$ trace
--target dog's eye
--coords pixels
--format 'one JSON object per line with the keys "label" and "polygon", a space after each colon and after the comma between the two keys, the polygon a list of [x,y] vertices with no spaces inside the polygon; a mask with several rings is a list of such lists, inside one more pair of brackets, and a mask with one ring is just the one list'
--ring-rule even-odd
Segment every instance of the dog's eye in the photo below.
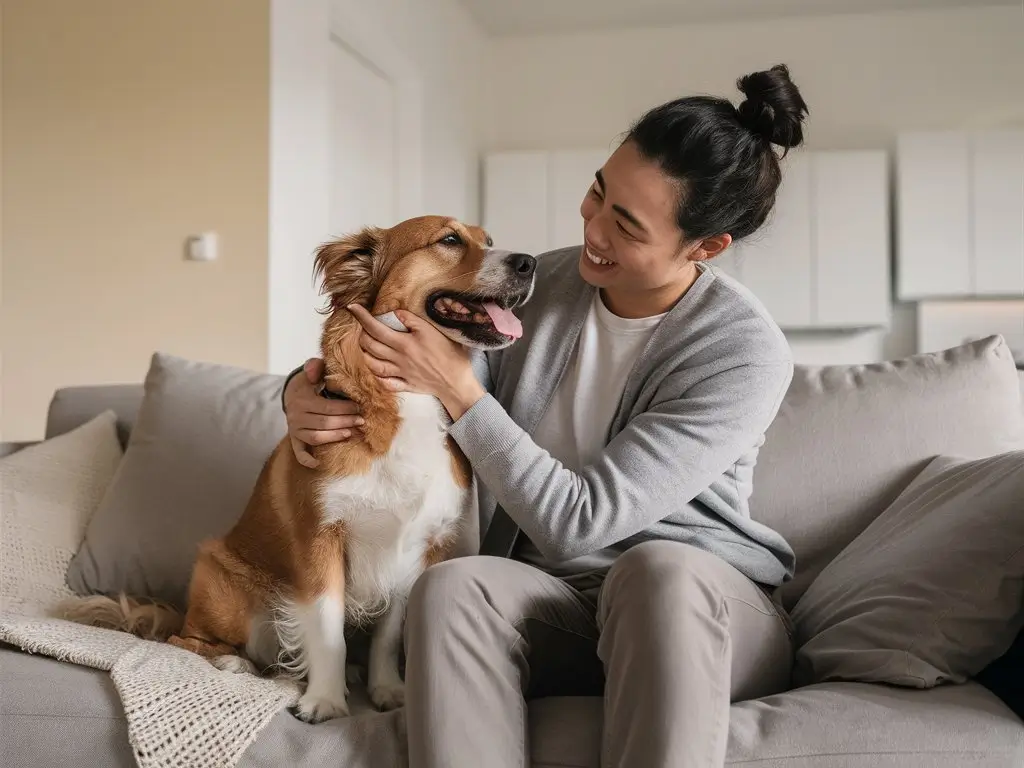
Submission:
{"label": "dog's eye", "polygon": [[487,246],[489,247],[493,247],[494,243],[492,236],[488,236],[485,241]]}
{"label": "dog's eye", "polygon": [[439,241],[440,243],[451,246],[458,246],[463,244],[463,240],[457,233],[452,233],[447,235]]}

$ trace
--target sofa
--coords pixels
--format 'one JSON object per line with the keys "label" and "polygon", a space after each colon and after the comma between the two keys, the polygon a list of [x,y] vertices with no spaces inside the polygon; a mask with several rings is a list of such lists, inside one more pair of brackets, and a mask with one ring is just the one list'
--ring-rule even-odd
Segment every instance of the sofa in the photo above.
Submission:
{"label": "sofa", "polygon": [[[793,615],[795,656],[792,690],[732,705],[727,765],[748,768],[962,768],[1019,768],[1024,765],[1024,722],[997,693],[974,679],[1010,653],[1024,620],[1023,493],[1013,518],[1014,496],[1024,475],[1024,372],[1017,372],[1005,342],[996,335],[949,350],[871,365],[796,367],[791,389],[765,438],[755,470],[752,515],[784,533],[797,552],[797,576],[780,589],[780,599]],[[85,532],[66,581],[80,593],[136,586],[131,568],[180,567],[175,562],[153,565],[167,549],[187,552],[196,543],[179,531],[192,524],[191,512],[213,495],[218,503],[195,517],[216,532],[231,522],[267,448],[284,429],[277,398],[281,378],[157,354],[144,383],[58,388],[50,404],[44,444],[110,413],[123,456]],[[3,645],[0,649],[0,765],[14,768],[117,767],[137,765],[122,706],[108,672]],[[239,766],[329,765],[362,768],[406,765],[403,712],[375,713],[358,690],[353,716],[308,726],[282,708],[241,755]],[[528,730],[533,767],[598,767],[602,709],[600,698],[553,697],[530,701]],[[121,558],[150,533],[135,526],[143,505],[179,504],[159,513],[175,522],[153,534],[155,555],[126,560],[104,575],[103,557]],[[977,539],[960,528],[972,514],[997,535]],[[37,446],[4,444],[2,461]],[[987,556],[983,545],[1011,553]],[[164,584],[150,574],[142,580],[148,586]],[[956,483],[941,481],[954,467]],[[174,601],[178,583],[163,596]],[[231,476],[240,461],[247,469]]]}

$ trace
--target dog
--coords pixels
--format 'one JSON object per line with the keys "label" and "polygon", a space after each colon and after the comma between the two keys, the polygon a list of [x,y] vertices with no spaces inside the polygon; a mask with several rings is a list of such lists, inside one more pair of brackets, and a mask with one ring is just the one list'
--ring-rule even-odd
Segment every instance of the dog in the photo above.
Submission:
{"label": "dog", "polygon": [[158,637],[154,621],[177,630],[166,642],[204,656],[222,670],[257,673],[277,668],[278,674],[307,679],[295,714],[310,723],[348,714],[345,627],[371,627],[368,691],[375,706],[387,711],[405,704],[399,658],[406,600],[415,581],[426,568],[451,557],[471,485],[470,463],[446,432],[450,419],[435,397],[392,391],[368,370],[359,341],[361,327],[346,307],[358,303],[380,317],[402,308],[423,318],[456,343],[484,351],[511,345],[523,332],[512,310],[532,295],[536,262],[531,255],[497,250],[485,230],[440,215],[408,219],[388,229],[370,228],[322,245],[315,254],[315,273],[329,299],[321,339],[327,393],[358,402],[365,423],[359,437],[310,448],[319,465],[314,469],[299,464],[285,436],[263,466],[242,517],[224,537],[202,542],[191,576],[186,614],[182,621],[136,599],[87,598],[64,617]]}

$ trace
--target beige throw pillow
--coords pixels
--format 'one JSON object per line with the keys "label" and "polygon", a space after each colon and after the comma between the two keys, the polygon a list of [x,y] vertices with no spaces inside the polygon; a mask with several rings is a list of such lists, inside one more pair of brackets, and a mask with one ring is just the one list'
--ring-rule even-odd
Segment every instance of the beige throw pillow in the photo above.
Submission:
{"label": "beige throw pillow", "polygon": [[792,612],[799,644],[794,680],[799,685],[835,680],[883,683],[927,689],[944,682],[965,682],[1006,651],[1024,624],[1024,450],[976,460],[936,457],[908,488],[813,581]]}
{"label": "beige throw pillow", "polygon": [[0,613],[28,616],[45,616],[61,600],[73,595],[64,582],[69,563],[81,543],[87,525],[96,510],[122,459],[122,451],[116,432],[116,416],[108,410],[72,431],[23,449],[0,460]]}
{"label": "beige throw pillow", "polygon": [[198,544],[204,538],[225,534],[243,512],[263,464],[287,430],[279,399],[283,378],[234,367],[192,361],[160,353],[154,355],[145,382],[145,393],[121,466],[86,532],[85,540],[68,571],[68,584],[79,594],[126,592],[130,595],[156,598],[183,608]]}
{"label": "beige throw pillow", "polygon": [[868,365],[796,366],[792,383],[777,417],[769,428],[754,469],[751,517],[781,533],[797,552],[796,577],[781,587],[780,596],[790,611],[800,596],[830,561],[888,507],[934,457],[943,455],[975,459],[1024,448],[1021,388],[1009,348],[1002,337],[994,336],[946,350]]}

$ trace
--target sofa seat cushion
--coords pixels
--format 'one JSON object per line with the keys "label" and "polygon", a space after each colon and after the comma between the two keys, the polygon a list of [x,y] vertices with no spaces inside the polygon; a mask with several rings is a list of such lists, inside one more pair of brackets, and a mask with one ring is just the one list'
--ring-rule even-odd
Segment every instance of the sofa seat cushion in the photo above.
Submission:
{"label": "sofa seat cushion", "polygon": [[[80,768],[85,765],[106,768],[137,768],[128,739],[127,725],[119,696],[108,672],[39,655],[31,655],[5,644],[0,644],[0,766],[27,768]],[[238,768],[277,768],[295,765],[326,765],[350,768],[399,768],[406,765],[404,711],[380,713],[372,708],[365,690],[354,685],[350,702],[354,715],[314,725],[303,723],[286,710],[278,713],[245,752]]]}
{"label": "sofa seat cushion", "polygon": [[107,672],[42,656],[26,654],[8,645],[0,644],[0,765],[24,768],[80,768],[87,765],[108,768],[136,768],[119,697]]}
{"label": "sofa seat cushion", "polygon": [[[731,710],[730,731],[726,765],[747,768],[963,768],[1018,768],[1024,764],[1024,724],[992,694],[975,683],[924,690],[902,689],[863,683],[824,683],[734,705]],[[550,698],[530,703],[531,755],[533,768],[599,768],[602,701],[598,698]]]}
{"label": "sofa seat cushion", "polygon": [[[987,690],[974,683],[923,690],[900,689],[860,683],[825,683],[732,706],[727,765],[760,768],[953,768],[969,764],[977,768],[1017,768],[1024,763],[1024,723]],[[107,672],[27,654],[0,644],[0,765],[55,768],[86,766],[135,767],[118,695]],[[405,765],[403,712],[380,714],[362,707],[361,692],[352,717],[309,726],[285,711],[278,714],[246,752],[238,768],[268,768],[286,765],[337,765],[349,768],[400,768]],[[531,754],[533,768],[599,768],[602,699],[561,697],[533,701],[530,705]]]}

